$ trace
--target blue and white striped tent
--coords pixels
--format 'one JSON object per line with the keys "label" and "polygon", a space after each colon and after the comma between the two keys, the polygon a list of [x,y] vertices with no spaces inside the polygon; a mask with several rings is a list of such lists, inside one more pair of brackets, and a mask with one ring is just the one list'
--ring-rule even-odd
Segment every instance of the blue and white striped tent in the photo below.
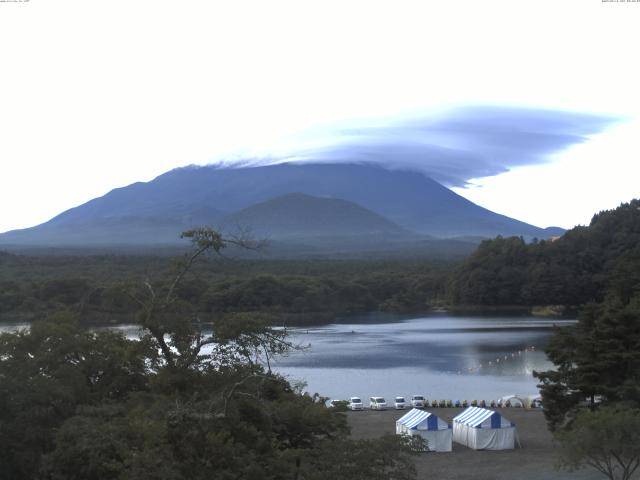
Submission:
{"label": "blue and white striped tent", "polygon": [[469,407],[453,419],[453,438],[456,442],[476,450],[483,449],[494,450],[513,449],[515,444],[515,425],[497,412],[483,408],[477,407]]}
{"label": "blue and white striped tent", "polygon": [[452,433],[451,426],[431,412],[417,409],[414,408],[400,418],[396,422],[396,433],[404,435],[421,435],[427,442],[428,450],[435,451],[452,451]]}

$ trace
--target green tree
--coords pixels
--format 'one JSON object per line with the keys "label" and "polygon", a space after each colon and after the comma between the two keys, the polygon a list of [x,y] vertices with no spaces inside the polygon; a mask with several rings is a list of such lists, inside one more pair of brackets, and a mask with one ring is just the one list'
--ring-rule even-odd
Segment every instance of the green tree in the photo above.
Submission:
{"label": "green tree", "polygon": [[570,470],[574,470],[587,466],[594,468],[611,480],[630,480],[640,465],[640,409],[625,409],[603,408],[595,411],[584,411],[580,412],[570,428],[555,435],[560,444],[560,466]]}
{"label": "green tree", "polygon": [[92,332],[80,327],[73,317],[59,315],[46,322],[34,322],[28,331],[0,335],[0,465],[0,478],[12,479],[35,478],[41,456],[52,448],[54,431],[73,415],[79,405],[93,405],[106,401],[121,401],[132,392],[145,390],[148,376],[145,359],[149,351],[143,342],[130,342],[117,333],[106,331]]}
{"label": "green tree", "polygon": [[183,235],[193,240],[194,250],[178,264],[172,276],[165,282],[148,280],[128,291],[132,300],[139,305],[143,333],[139,341],[126,339],[122,334],[108,331],[95,332],[81,328],[72,317],[55,317],[33,324],[29,330],[0,335],[0,480],[160,479],[175,480],[317,478],[318,468],[328,465],[336,472],[352,472],[354,479],[361,478],[363,450],[377,452],[375,462],[365,465],[372,478],[412,479],[414,471],[408,456],[411,449],[402,443],[382,442],[390,448],[349,440],[345,416],[326,407],[321,397],[303,395],[270,369],[270,358],[295,347],[288,342],[285,330],[271,328],[265,320],[252,315],[234,315],[216,323],[207,330],[200,321],[190,295],[180,296],[180,287],[197,258],[209,251],[218,252],[229,242],[212,229],[200,229]]}
{"label": "green tree", "polygon": [[640,328],[640,296],[634,297],[626,304],[617,296],[611,296],[601,304],[592,304],[585,307],[576,326],[559,329],[546,350],[548,357],[555,364],[556,369],[543,372],[534,372],[535,376],[541,380],[540,388],[545,406],[545,414],[551,429],[559,428],[568,423],[585,402],[593,408],[597,400],[607,404],[625,405],[631,407],[640,407]]}

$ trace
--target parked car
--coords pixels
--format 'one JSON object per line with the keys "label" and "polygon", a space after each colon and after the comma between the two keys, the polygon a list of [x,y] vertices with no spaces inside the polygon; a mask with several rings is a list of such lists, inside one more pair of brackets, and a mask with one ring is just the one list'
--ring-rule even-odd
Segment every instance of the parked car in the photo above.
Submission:
{"label": "parked car", "polygon": [[412,407],[419,408],[424,408],[425,404],[425,400],[424,396],[420,395],[413,395],[410,402]]}
{"label": "parked car", "polygon": [[358,397],[350,397],[348,408],[352,410],[352,411],[361,410],[364,408],[362,400]]}
{"label": "parked car", "polygon": [[405,409],[406,407],[406,402],[405,398],[401,396],[396,396],[394,402],[395,409]]}
{"label": "parked car", "polygon": [[370,397],[370,404],[369,406],[371,410],[385,410],[387,407],[386,400],[382,397],[376,396],[378,397]]}

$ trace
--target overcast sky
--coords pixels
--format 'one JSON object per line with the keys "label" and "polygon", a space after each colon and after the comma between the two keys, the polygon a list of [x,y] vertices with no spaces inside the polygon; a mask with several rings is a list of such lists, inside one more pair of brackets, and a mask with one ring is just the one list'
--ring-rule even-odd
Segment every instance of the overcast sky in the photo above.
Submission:
{"label": "overcast sky", "polygon": [[471,0],[443,1],[235,2],[139,0],[133,1],[44,0],[0,1],[0,232],[39,224],[62,211],[135,181],[147,181],[176,166],[251,159],[269,162],[287,159],[371,160],[398,168],[419,168],[483,207],[541,226],[567,226],[588,223],[593,213],[640,196],[640,72],[636,62],[640,40],[640,3],[593,0]]}

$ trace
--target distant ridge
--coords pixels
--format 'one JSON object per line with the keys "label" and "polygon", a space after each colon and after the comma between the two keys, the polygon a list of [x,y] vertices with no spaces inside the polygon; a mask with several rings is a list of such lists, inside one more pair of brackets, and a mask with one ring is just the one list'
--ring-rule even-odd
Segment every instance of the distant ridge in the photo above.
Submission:
{"label": "distant ridge", "polygon": [[[270,230],[274,236],[328,235],[333,237],[349,234],[347,226],[362,236],[374,231],[387,235],[416,234],[442,238],[453,237],[494,237],[498,235],[546,238],[563,233],[562,228],[543,229],[490,211],[472,203],[421,173],[409,171],[395,171],[368,164],[281,164],[261,167],[229,168],[214,166],[181,168],[170,171],[147,183],[140,182],[114,190],[103,196],[71,209],[36,227],[0,234],[0,244],[37,245],[151,245],[177,243],[180,231],[192,226],[229,224],[233,220],[251,223],[265,231]],[[286,211],[293,218],[283,219],[276,213]]]}
{"label": "distant ridge", "polygon": [[225,218],[222,223],[229,225],[249,225],[258,236],[266,235],[281,238],[296,237],[300,238],[330,235],[335,236],[370,235],[408,236],[409,232],[383,217],[352,202],[333,198],[321,198],[296,192],[276,197],[243,209]]}

